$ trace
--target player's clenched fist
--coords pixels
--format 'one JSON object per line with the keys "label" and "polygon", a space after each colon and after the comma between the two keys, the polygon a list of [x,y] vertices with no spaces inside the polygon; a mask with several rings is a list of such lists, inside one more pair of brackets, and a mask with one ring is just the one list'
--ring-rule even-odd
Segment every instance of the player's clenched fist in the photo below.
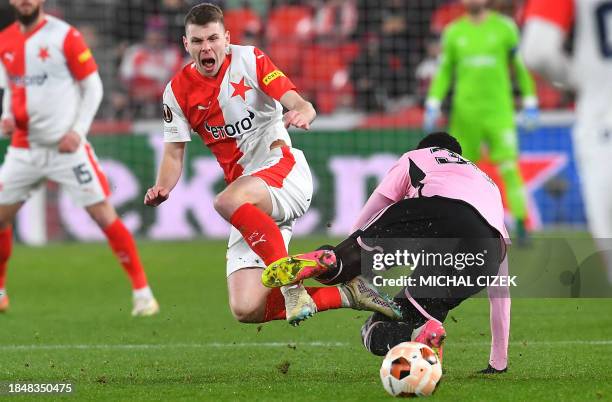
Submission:
{"label": "player's clenched fist", "polygon": [[159,205],[168,199],[169,195],[169,190],[157,185],[156,186],[149,188],[145,194],[144,203],[146,205],[155,207]]}
{"label": "player's clenched fist", "polygon": [[304,115],[298,111],[294,110],[291,110],[284,114],[283,118],[285,126],[285,128],[289,128],[290,126],[294,126],[302,129],[309,130],[310,126],[308,119]]}
{"label": "player's clenched fist", "polygon": [[6,136],[10,136],[14,131],[16,127],[14,118],[10,117],[1,120],[0,124],[0,128],[2,132],[2,134]]}

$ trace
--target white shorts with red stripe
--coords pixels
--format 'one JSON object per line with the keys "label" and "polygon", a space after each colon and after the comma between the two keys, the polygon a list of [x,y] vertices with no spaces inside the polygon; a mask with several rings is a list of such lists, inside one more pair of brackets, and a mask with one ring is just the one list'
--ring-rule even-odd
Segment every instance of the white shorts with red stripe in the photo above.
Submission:
{"label": "white shorts with red stripe", "polygon": [[108,182],[100,167],[92,147],[89,143],[83,143],[75,153],[61,153],[55,149],[47,147],[20,148],[12,146],[8,148],[0,173],[0,205],[9,205],[25,201],[29,198],[32,191],[46,179],[58,183],[69,195],[77,206],[89,206],[105,200],[110,193]]}
{"label": "white shorts with red stripe", "polygon": [[[245,172],[242,176],[249,176],[258,177],[266,183],[272,200],[273,210],[271,216],[277,223],[285,240],[285,244],[287,248],[292,235],[293,225],[296,219],[302,216],[309,208],[313,193],[313,182],[309,167],[302,151],[295,148],[283,147],[271,150],[269,157],[261,167]],[[265,268],[265,264],[259,256],[252,251],[238,230],[232,227],[229,240],[227,255],[227,276],[242,268],[257,267]]]}

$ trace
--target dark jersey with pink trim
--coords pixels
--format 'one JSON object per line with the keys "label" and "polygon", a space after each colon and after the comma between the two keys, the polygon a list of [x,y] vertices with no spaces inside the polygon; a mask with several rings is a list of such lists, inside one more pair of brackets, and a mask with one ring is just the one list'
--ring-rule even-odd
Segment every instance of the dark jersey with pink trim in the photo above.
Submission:
{"label": "dark jersey with pink trim", "polygon": [[82,80],[98,69],[91,52],[82,36],[76,29],[60,19],[48,15],[32,31],[26,34],[21,32],[18,24],[14,23],[0,33],[0,61],[7,77],[11,108],[10,113],[15,119],[16,129],[11,138],[11,145],[17,147],[28,147],[32,144],[43,145],[54,145],[71,128],[77,115],[81,97],[78,81]]}
{"label": "dark jersey with pink trim", "polygon": [[224,172],[226,182],[230,183],[240,176],[261,168],[268,157],[271,143],[279,139],[291,146],[289,135],[282,121],[282,106],[278,100],[288,91],[295,89],[294,84],[273,63],[261,50],[251,46],[230,45],[230,51],[216,77],[212,78],[205,77],[199,73],[193,63],[188,64],[178,73],[166,87],[163,98],[164,106],[164,142],[186,142],[191,140],[190,135],[192,131],[198,134],[215,156]]}

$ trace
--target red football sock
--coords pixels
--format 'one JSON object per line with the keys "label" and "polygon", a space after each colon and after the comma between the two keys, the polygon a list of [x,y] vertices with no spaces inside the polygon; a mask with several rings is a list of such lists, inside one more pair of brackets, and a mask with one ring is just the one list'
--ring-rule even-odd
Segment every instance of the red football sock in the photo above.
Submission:
{"label": "red football sock", "polygon": [[284,297],[281,292],[280,288],[273,288],[269,294],[266,300],[266,305],[264,317],[263,321],[266,322],[276,320],[286,320],[286,315]]}
{"label": "red football sock", "polygon": [[[306,287],[306,290],[312,298],[316,305],[319,312],[332,309],[342,308],[340,292],[337,287]],[[286,318],[285,301],[280,288],[273,288],[266,301],[266,306],[264,318],[264,322],[275,320],[285,320]]]}
{"label": "red football sock", "polygon": [[245,203],[238,208],[230,218],[230,223],[238,230],[254,252],[263,259],[264,263],[268,265],[288,255],[282,235],[278,227],[271,217],[250,203]]}
{"label": "red football sock", "polygon": [[143,288],[147,286],[147,278],[141,263],[134,240],[131,234],[124,225],[122,221],[118,218],[103,230],[108,239],[109,245],[119,260],[121,264],[131,280],[133,289],[135,290]]}
{"label": "red football sock", "polygon": [[4,289],[5,287],[7,264],[12,252],[12,244],[13,240],[12,227],[8,225],[8,227],[0,231],[0,289]]}
{"label": "red football sock", "polygon": [[315,303],[319,312],[322,311],[341,308],[342,306],[340,291],[337,287],[334,286],[330,287],[306,287],[307,291]]}

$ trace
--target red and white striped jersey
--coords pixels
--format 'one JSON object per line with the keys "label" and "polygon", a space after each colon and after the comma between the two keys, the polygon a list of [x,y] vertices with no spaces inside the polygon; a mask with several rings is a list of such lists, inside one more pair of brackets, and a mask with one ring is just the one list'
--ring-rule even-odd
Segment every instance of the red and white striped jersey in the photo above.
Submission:
{"label": "red and white striped jersey", "polygon": [[[597,125],[603,123],[612,128],[612,0],[530,0],[527,5],[525,18],[527,23],[540,19],[557,26],[568,34],[574,29],[574,48],[572,60],[572,80],[578,92],[577,113],[580,124]],[[595,130],[586,130],[595,135]]]}
{"label": "red and white striped jersey", "polygon": [[16,122],[16,130],[12,136],[11,146],[28,148],[31,144],[44,145],[55,145],[63,135],[70,130],[76,118],[81,96],[78,82],[97,70],[97,66],[93,57],[82,36],[76,29],[60,19],[47,15],[35,29],[24,35],[16,22],[0,32],[0,60],[4,66],[11,95],[11,112]]}
{"label": "red and white striped jersey", "polygon": [[226,182],[230,183],[243,174],[260,168],[269,155],[271,142],[281,139],[291,146],[291,142],[282,120],[282,106],[278,100],[288,91],[295,89],[294,84],[273,63],[261,50],[251,46],[230,45],[230,51],[216,77],[205,77],[198,72],[193,63],[188,64],[178,73],[166,87],[163,98],[164,106],[164,142],[183,142],[190,141],[190,131],[196,132],[216,157],[224,172]]}

